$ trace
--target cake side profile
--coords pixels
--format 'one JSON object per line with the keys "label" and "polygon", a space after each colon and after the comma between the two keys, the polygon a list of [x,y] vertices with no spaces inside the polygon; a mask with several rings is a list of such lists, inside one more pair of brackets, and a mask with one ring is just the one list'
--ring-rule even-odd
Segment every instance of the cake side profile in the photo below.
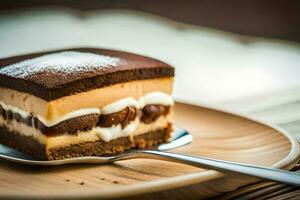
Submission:
{"label": "cake side profile", "polygon": [[80,156],[107,155],[119,153],[132,148],[148,148],[167,141],[171,137],[172,128],[171,119],[173,103],[172,92],[174,69],[165,63],[146,57],[117,51],[98,49],[85,49],[66,50],[21,56],[0,60],[0,142],[30,154],[38,158],[47,160],[62,159]]}
{"label": "cake side profile", "polygon": [[38,53],[13,57],[0,60],[0,86],[20,91],[29,93],[48,101],[80,92],[84,92],[90,90],[122,82],[155,78],[162,77],[169,77],[174,75],[174,69],[170,66],[160,61],[146,57],[129,53],[104,49],[86,48],[78,48]]}

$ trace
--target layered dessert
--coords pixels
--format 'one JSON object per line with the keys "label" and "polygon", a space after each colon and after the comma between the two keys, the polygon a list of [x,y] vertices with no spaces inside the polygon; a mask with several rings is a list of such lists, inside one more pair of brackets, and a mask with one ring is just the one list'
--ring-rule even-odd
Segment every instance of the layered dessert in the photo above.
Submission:
{"label": "layered dessert", "polygon": [[6,145],[30,154],[39,159],[48,160],[62,159],[81,156],[95,156],[115,154],[134,148],[148,148],[168,141],[171,135],[172,129],[171,119],[173,100],[171,96],[174,72],[173,68],[167,64],[151,58],[123,52],[101,49],[94,49],[80,48],[32,54],[8,58],[0,60],[0,142]]}

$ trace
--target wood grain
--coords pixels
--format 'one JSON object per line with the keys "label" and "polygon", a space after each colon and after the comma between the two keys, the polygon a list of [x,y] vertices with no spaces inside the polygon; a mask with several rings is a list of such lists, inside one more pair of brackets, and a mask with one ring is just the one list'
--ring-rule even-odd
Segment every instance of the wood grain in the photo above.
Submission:
{"label": "wood grain", "polygon": [[[291,185],[287,185],[280,183],[265,181],[260,181],[260,182],[241,187],[236,190],[226,193],[220,195],[213,198],[213,200],[224,200],[245,199],[253,199],[255,196],[255,199],[288,199],[293,199],[294,194],[295,195],[295,199],[299,199],[299,196],[296,196],[300,191],[300,187],[296,187]],[[300,162],[290,171],[294,171],[300,173]],[[274,197],[270,197],[270,195],[275,195]]]}
{"label": "wood grain", "polygon": [[[151,199],[155,198],[174,199],[196,199],[213,196],[227,191],[231,191],[242,185],[256,181],[256,179],[234,175],[225,175],[212,170],[206,170],[180,164],[163,161],[140,159],[127,161],[121,161],[111,165],[96,165],[82,164],[48,167],[18,165],[4,161],[0,161],[0,198],[4,199],[11,198],[26,198],[30,199],[53,198],[79,199],[88,198],[105,198],[120,197],[134,199]],[[206,108],[177,103],[175,107],[175,122],[190,131],[195,138],[192,144],[172,151],[199,156],[204,156],[238,162],[277,167],[289,169],[294,166],[299,158],[299,153],[293,139],[275,129],[257,122],[238,116]]]}

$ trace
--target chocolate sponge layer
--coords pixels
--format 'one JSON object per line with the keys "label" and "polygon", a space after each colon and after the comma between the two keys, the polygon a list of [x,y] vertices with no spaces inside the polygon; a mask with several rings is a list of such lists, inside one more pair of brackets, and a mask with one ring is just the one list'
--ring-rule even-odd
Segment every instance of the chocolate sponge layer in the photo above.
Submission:
{"label": "chocolate sponge layer", "polygon": [[162,143],[167,142],[170,137],[171,129],[167,128],[153,131],[143,134],[135,136],[131,139],[128,137],[124,137],[113,140],[109,142],[104,142],[100,140],[95,142],[88,142],[80,144],[71,145],[66,147],[58,148],[53,148],[49,150],[49,155],[47,155],[48,159],[51,160],[63,159],[81,156],[97,156],[110,155],[124,152],[124,151],[135,148],[150,148]]}
{"label": "chocolate sponge layer", "polygon": [[50,72],[49,71],[36,74],[37,75],[22,78],[18,77],[12,77],[4,74],[0,74],[0,87],[8,88],[32,94],[43,99],[48,101],[73,94],[107,86],[114,84],[135,80],[147,79],[165,77],[170,77],[174,76],[174,68],[163,62],[151,58],[124,52],[111,50],[90,48],[79,48],[75,49],[66,49],[25,55],[3,59],[0,60],[0,68],[28,59],[36,58],[43,55],[65,51],[73,51],[86,52],[115,57],[120,59],[120,63],[115,67],[100,68],[96,70],[81,72],[70,73],[66,74],[62,73]]}
{"label": "chocolate sponge layer", "polygon": [[21,135],[16,132],[12,132],[8,130],[8,129],[4,127],[0,127],[0,143],[21,151],[35,157],[35,158],[43,160],[46,160],[47,158],[45,151],[46,151],[46,147],[45,145],[40,143],[30,136],[25,136]]}

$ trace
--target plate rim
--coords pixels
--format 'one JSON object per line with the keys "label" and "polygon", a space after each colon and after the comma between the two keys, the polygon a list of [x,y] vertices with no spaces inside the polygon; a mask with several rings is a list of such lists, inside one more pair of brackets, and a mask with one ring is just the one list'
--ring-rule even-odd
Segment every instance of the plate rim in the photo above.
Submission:
{"label": "plate rim", "polygon": [[[216,179],[221,178],[227,176],[220,172],[213,170],[206,170],[200,172],[192,173],[156,180],[148,181],[141,183],[115,187],[117,188],[97,192],[96,190],[94,193],[90,194],[86,192],[70,192],[50,195],[48,194],[45,195],[37,194],[26,195],[22,194],[9,195],[0,197],[1,198],[36,199],[77,199],[96,198],[101,199],[123,197],[127,197],[150,193],[163,191],[169,189],[174,189]],[[271,128],[275,130],[281,134],[285,136],[291,145],[290,151],[288,155],[271,166],[270,167],[278,168],[283,169],[290,169],[299,161],[300,157],[300,144],[295,137],[290,134],[289,132],[278,126],[265,121],[260,119],[256,119],[252,116],[227,109],[221,108],[214,106],[202,104],[196,104],[193,102],[188,102],[176,101],[175,105],[177,104],[200,107],[211,110],[224,113],[231,115],[237,116],[260,124]]]}

